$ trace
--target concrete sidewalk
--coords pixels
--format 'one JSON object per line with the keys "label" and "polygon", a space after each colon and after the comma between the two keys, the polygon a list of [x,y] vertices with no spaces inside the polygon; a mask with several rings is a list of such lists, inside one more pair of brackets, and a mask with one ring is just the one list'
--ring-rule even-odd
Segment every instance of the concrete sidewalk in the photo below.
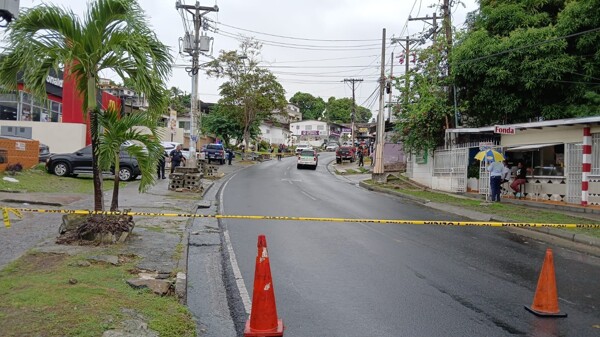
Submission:
{"label": "concrete sidewalk", "polygon": [[[237,336],[230,313],[222,270],[221,234],[217,218],[203,218],[134,216],[135,228],[125,243],[110,246],[112,256],[103,256],[110,261],[118,261],[118,256],[131,254],[140,258],[136,266],[143,275],[139,277],[154,279],[150,287],[159,285],[155,290],[168,289],[175,284],[175,292],[181,302],[186,303],[196,320],[198,333],[203,336]],[[28,212],[20,219],[11,218],[12,228],[0,227],[0,268],[21,256],[31,249],[39,252],[68,254],[95,253],[101,254],[107,247],[63,245],[55,243],[63,214],[39,213]],[[132,182],[120,189],[119,210],[154,213],[172,213],[217,214],[217,193],[224,179],[203,179],[204,193],[169,191],[168,187],[169,179],[159,180],[145,193],[138,193],[139,182]],[[88,210],[93,208],[93,196],[84,194],[20,193],[0,193],[0,201],[3,205],[16,208]],[[234,161],[232,165],[215,165],[222,178],[251,165]],[[112,191],[105,191],[105,204],[109,205]],[[188,279],[190,273],[195,276]]]}

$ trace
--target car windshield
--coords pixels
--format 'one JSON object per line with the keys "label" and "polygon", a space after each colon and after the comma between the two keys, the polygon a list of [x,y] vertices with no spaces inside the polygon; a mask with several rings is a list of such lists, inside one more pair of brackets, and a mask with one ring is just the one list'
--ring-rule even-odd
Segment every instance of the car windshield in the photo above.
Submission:
{"label": "car windshield", "polygon": [[314,156],[315,154],[313,150],[305,150],[301,152],[301,156]]}
{"label": "car windshield", "polygon": [[207,149],[215,149],[219,150],[223,149],[223,146],[219,144],[211,144],[207,146]]}

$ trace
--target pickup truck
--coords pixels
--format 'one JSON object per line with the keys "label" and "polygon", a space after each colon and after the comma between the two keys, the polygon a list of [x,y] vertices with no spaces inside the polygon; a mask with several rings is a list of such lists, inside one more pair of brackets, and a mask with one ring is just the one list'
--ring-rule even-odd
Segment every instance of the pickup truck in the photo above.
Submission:
{"label": "pickup truck", "polygon": [[214,161],[218,161],[221,165],[225,164],[226,153],[225,152],[224,146],[221,144],[209,144],[201,151],[205,153],[205,157],[208,161],[209,165],[214,159]]}
{"label": "pickup truck", "polygon": [[341,164],[343,160],[349,160],[350,162],[354,162],[355,160],[355,151],[354,147],[348,146],[341,146],[343,147],[339,147],[336,151],[336,162],[337,164]]}

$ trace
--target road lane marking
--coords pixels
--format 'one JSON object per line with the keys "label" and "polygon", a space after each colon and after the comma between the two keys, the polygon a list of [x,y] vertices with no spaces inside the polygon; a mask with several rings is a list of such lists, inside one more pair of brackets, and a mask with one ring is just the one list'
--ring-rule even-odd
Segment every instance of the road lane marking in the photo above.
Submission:
{"label": "road lane marking", "polygon": [[301,190],[301,194],[302,193],[314,201],[318,200],[311,195],[306,192]]}
{"label": "road lane marking", "polygon": [[[243,277],[239,268],[234,250],[233,249],[231,241],[227,228],[224,232],[224,236],[227,248],[229,258],[232,269],[237,287],[245,310],[248,316],[250,314],[252,305],[251,304],[251,300],[247,289],[244,282]],[[224,211],[224,206],[223,197],[224,191],[227,186],[229,182],[237,173],[230,178],[224,184],[219,197],[219,206],[221,213]]]}

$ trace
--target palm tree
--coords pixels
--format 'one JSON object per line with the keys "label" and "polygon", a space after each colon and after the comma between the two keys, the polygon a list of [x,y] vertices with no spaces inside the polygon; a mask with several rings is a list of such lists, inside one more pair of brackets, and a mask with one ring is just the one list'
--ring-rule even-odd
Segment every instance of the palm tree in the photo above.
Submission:
{"label": "palm tree", "polygon": [[97,0],[90,3],[85,17],[81,19],[71,11],[54,5],[43,4],[21,12],[18,19],[8,27],[7,52],[0,62],[0,85],[8,89],[17,88],[17,72],[22,71],[25,86],[37,97],[46,97],[45,82],[50,70],[56,70],[62,67],[75,79],[78,92],[84,98],[82,107],[85,115],[89,113],[93,155],[94,195],[94,210],[103,210],[102,183],[99,167],[99,137],[98,118],[101,113],[97,103],[98,78],[101,71],[111,70],[134,85],[132,89],[149,97],[150,110],[164,111],[166,107],[164,80],[170,73],[171,56],[167,47],[159,41],[155,33],[147,26],[143,11],[135,0]]}
{"label": "palm tree", "polygon": [[144,192],[151,186],[154,181],[154,173],[158,158],[164,155],[164,150],[161,145],[157,130],[156,116],[149,118],[145,114],[138,112],[131,113],[121,117],[119,112],[116,108],[116,104],[109,104],[108,109],[104,113],[99,115],[98,123],[104,129],[100,137],[99,148],[99,156],[100,168],[105,171],[109,170],[113,165],[115,174],[113,192],[110,211],[118,211],[119,186],[120,178],[120,157],[122,149],[122,144],[126,141],[132,141],[134,145],[124,147],[124,151],[137,159],[142,175],[139,187],[140,192]]}

